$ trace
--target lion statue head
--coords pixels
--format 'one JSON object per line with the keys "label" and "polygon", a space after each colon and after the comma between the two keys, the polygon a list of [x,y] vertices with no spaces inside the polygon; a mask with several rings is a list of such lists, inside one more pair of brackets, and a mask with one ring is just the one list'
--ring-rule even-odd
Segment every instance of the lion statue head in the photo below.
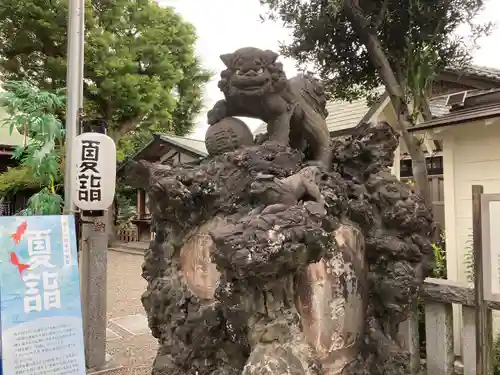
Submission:
{"label": "lion statue head", "polygon": [[247,47],[236,50],[235,52],[221,55],[220,58],[227,68],[221,72],[221,79],[218,85],[222,92],[227,96],[236,96],[240,95],[257,96],[273,92],[279,92],[284,89],[287,79],[282,64],[276,61],[279,55],[273,51],[267,50],[263,50],[253,47]]}

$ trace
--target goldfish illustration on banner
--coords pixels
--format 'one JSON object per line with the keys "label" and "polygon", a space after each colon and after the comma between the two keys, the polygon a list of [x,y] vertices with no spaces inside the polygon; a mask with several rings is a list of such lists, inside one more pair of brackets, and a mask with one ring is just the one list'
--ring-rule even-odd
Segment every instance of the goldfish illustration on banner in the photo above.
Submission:
{"label": "goldfish illustration on banner", "polygon": [[27,221],[25,220],[19,225],[15,233],[14,232],[11,236],[13,240],[16,245],[19,244],[23,236],[27,229]]}
{"label": "goldfish illustration on banner", "polygon": [[[15,232],[11,236],[15,245],[18,245],[21,241],[23,236],[27,229],[27,221],[25,220],[18,226]],[[23,271],[27,270],[31,267],[27,264],[25,264],[21,263],[17,255],[14,251],[10,251],[10,262],[15,266],[18,268],[19,275],[20,275],[22,279],[22,275]]]}
{"label": "goldfish illustration on banner", "polygon": [[13,265],[17,266],[20,276],[22,276],[22,272],[25,270],[29,269],[30,267],[29,265],[21,263],[20,262],[15,252],[11,252],[10,256],[10,260]]}

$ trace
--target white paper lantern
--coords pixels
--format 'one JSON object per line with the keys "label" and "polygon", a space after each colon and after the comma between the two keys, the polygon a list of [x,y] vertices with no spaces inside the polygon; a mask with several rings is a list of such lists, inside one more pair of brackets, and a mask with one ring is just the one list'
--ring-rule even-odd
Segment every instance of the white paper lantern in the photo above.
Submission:
{"label": "white paper lantern", "polygon": [[72,158],[72,191],[73,201],[76,206],[82,210],[92,211],[93,210],[107,210],[111,205],[115,196],[116,178],[116,146],[113,140],[105,134],[87,132],[89,133],[83,133],[76,137],[73,143]]}

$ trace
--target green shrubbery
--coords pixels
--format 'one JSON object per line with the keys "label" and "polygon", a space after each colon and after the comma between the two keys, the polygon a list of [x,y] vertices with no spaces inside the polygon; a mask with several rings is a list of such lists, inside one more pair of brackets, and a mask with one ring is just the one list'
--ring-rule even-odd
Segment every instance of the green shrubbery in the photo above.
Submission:
{"label": "green shrubbery", "polygon": [[54,92],[42,91],[27,81],[14,82],[10,81],[3,85],[4,91],[0,96],[1,103],[7,111],[8,117],[2,121],[1,126],[8,126],[11,133],[15,129],[22,132],[29,137],[29,142],[25,145],[16,147],[13,156],[19,163],[18,167],[10,169],[0,176],[0,187],[3,195],[15,193],[15,189],[34,189],[39,190],[28,201],[26,209],[20,212],[24,215],[61,214],[63,199],[59,193],[62,176],[64,128],[58,115],[65,107],[65,98],[61,91]]}
{"label": "green shrubbery", "polygon": [[494,341],[493,350],[493,375],[500,375],[500,335],[497,335]]}
{"label": "green shrubbery", "polygon": [[0,173],[0,196],[10,196],[14,195],[17,191],[28,190],[38,190],[41,186],[39,182],[33,179],[33,175],[29,168],[25,166],[19,166],[17,167],[9,168],[6,172]]}
{"label": "green shrubbery", "polygon": [[[446,250],[444,232],[441,234],[439,242],[433,244],[434,254],[434,264],[432,273],[432,277],[436,278],[445,279],[447,278],[446,267]],[[418,304],[418,320],[419,338],[420,350],[421,356],[425,356],[426,339],[425,324],[425,304],[420,302]]]}

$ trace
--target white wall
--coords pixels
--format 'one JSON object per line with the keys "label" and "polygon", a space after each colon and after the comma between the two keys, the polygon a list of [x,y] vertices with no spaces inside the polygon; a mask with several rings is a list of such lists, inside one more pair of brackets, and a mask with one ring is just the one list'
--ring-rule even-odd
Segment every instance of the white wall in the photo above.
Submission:
{"label": "white wall", "polygon": [[[484,121],[478,121],[473,123],[446,128],[439,135],[443,141],[444,190],[446,234],[447,262],[448,279],[457,281],[468,282],[467,276],[466,255],[471,246],[472,220],[472,185],[483,185],[485,193],[500,193],[500,122],[485,125]],[[459,306],[454,306],[454,313],[455,353],[459,355],[460,339],[461,315]],[[500,320],[495,318],[495,332],[500,324]]]}
{"label": "white wall", "polygon": [[446,244],[450,254],[447,265],[449,278],[464,282],[468,281],[466,275],[465,256],[472,231],[472,184],[484,185],[484,193],[500,193],[500,126],[496,125],[485,126],[481,121],[476,123],[454,127],[452,131],[443,132],[443,151],[444,172],[447,239]]}

